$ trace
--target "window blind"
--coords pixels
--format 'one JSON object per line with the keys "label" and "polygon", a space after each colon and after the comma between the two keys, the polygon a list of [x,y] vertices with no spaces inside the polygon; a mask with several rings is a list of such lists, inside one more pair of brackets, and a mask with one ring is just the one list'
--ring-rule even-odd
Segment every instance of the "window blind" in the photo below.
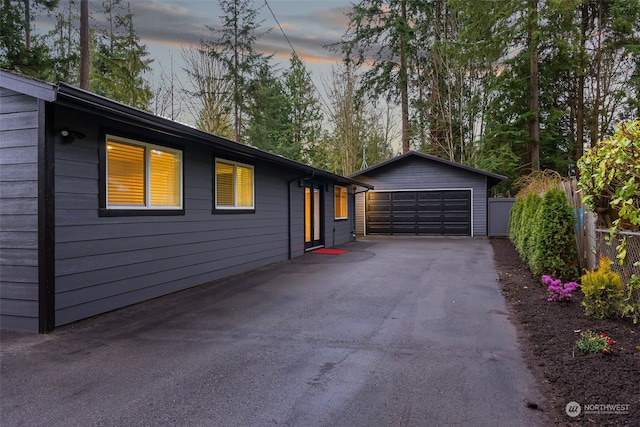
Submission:
{"label": "window blind", "polygon": [[344,187],[334,186],[334,209],[335,219],[343,219],[348,217],[347,212],[347,189]]}
{"label": "window blind", "polygon": [[216,206],[233,207],[235,198],[234,191],[234,165],[220,162],[216,162]]}
{"label": "window blind", "polygon": [[238,194],[237,207],[246,207],[250,208],[253,207],[253,186],[254,180],[253,173],[253,169],[251,168],[238,165],[237,168],[237,185],[238,189],[237,194]]}
{"label": "window blind", "polygon": [[107,145],[108,179],[108,205],[137,206],[145,206],[145,189],[144,185],[145,167],[145,147],[109,141]]}
{"label": "window blind", "polygon": [[254,171],[253,167],[229,161],[217,160],[215,162],[216,186],[216,192],[215,197],[216,203],[216,207],[227,208],[254,208]]}
{"label": "window blind", "polygon": [[178,208],[182,207],[182,151],[112,136],[108,136],[106,144],[107,196],[106,194],[107,206],[121,209],[132,208],[137,209]]}
{"label": "window blind", "polygon": [[155,148],[150,150],[150,202],[151,206],[169,206],[173,207],[180,206],[180,163],[181,159],[178,153],[173,153],[160,150]]}

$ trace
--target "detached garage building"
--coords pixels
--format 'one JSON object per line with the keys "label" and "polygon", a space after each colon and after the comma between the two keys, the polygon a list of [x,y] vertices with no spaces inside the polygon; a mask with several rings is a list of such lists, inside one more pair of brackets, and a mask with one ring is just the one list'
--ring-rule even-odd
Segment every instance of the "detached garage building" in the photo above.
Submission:
{"label": "detached garage building", "polygon": [[487,236],[487,206],[488,190],[507,177],[467,166],[422,153],[411,151],[351,175],[350,178],[375,186],[375,191],[362,192],[356,195],[356,231],[358,235],[383,234],[440,235],[463,236]]}

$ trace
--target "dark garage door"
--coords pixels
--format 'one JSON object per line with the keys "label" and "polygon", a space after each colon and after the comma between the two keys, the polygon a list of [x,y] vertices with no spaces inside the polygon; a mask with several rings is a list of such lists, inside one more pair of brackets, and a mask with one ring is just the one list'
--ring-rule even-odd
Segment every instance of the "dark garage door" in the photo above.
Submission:
{"label": "dark garage door", "polygon": [[409,191],[387,192],[367,192],[366,225],[368,234],[407,234],[430,235],[454,235],[471,236],[471,190],[444,190],[442,191]]}

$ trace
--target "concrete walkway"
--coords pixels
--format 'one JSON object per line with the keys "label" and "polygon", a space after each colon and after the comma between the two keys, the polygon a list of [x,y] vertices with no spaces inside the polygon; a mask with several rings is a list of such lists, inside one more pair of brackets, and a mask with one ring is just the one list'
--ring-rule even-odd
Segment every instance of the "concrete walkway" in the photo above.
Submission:
{"label": "concrete walkway", "polygon": [[69,325],[44,336],[1,332],[0,421],[1,426],[350,426],[543,426],[543,413],[525,407],[527,401],[542,403],[533,379],[523,364],[515,333],[498,287],[490,243],[486,239],[377,237],[343,246],[350,251],[342,255],[310,254],[235,277]]}

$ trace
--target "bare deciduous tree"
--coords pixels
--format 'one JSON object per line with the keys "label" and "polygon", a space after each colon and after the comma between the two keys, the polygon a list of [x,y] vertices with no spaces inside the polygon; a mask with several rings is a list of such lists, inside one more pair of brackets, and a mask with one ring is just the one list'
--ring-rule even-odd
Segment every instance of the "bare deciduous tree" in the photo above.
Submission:
{"label": "bare deciduous tree", "polygon": [[226,69],[223,63],[210,54],[204,45],[199,48],[184,48],[181,53],[185,63],[188,78],[193,88],[190,94],[193,101],[188,106],[196,120],[196,127],[207,132],[230,138],[235,137],[230,114],[231,110],[231,98],[232,94],[231,83],[226,77]]}

